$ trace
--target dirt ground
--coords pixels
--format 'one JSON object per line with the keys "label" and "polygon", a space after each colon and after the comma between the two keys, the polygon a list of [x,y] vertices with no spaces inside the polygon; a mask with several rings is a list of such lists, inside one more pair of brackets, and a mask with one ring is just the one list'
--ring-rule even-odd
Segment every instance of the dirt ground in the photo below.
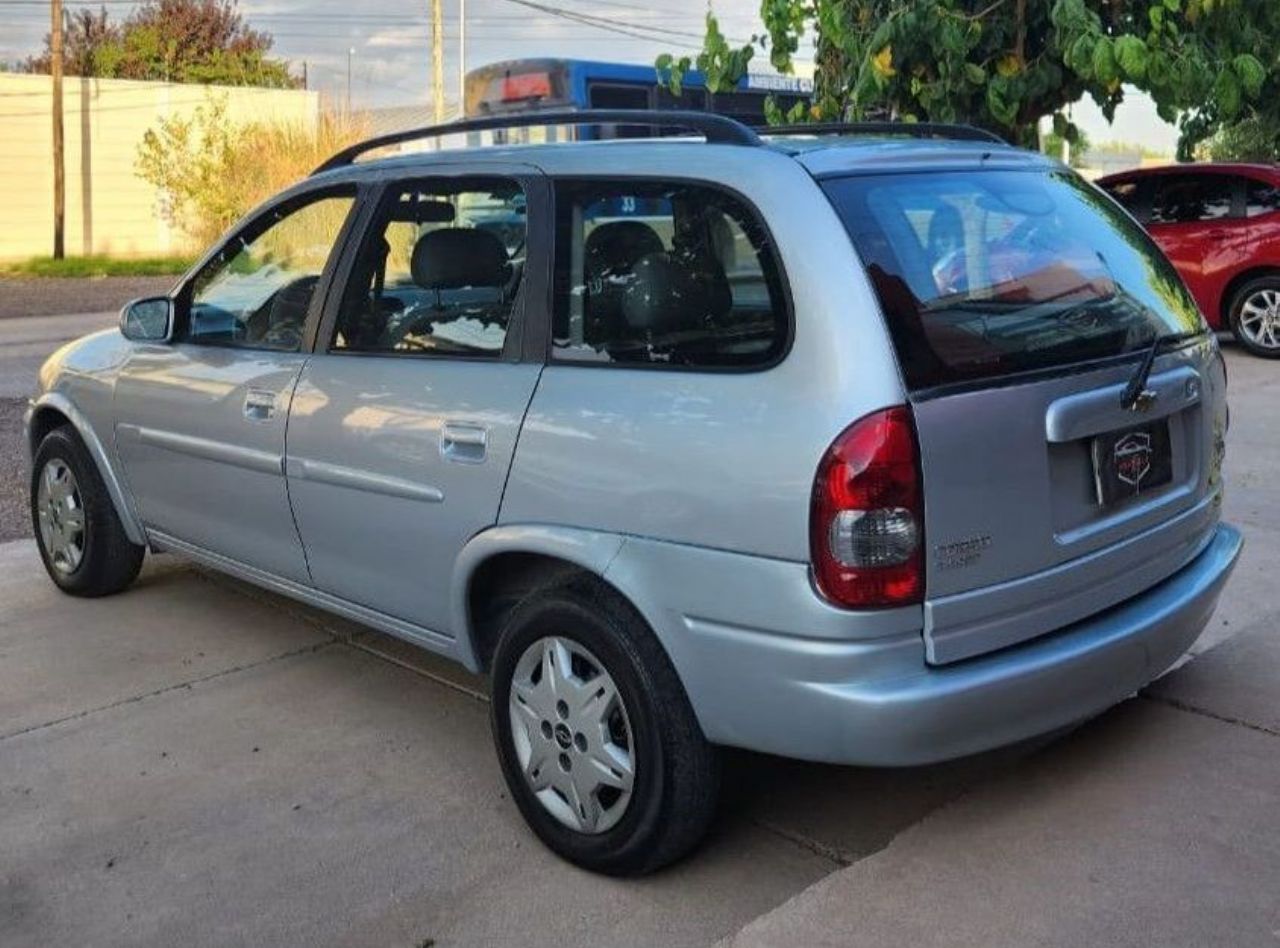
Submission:
{"label": "dirt ground", "polygon": [[177,280],[174,276],[154,277],[53,278],[45,277],[0,277],[0,318],[108,311],[117,309],[129,300],[145,296],[166,293]]}
{"label": "dirt ground", "polygon": [[22,443],[22,418],[25,402],[20,399],[0,399],[0,542],[31,535],[29,516],[27,505],[27,468],[24,447]]}

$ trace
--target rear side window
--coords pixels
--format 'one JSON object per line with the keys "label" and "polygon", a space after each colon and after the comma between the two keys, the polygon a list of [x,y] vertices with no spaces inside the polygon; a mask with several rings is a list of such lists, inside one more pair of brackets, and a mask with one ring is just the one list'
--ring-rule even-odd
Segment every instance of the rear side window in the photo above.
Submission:
{"label": "rear side window", "polygon": [[1157,335],[1201,329],[1199,313],[1175,272],[1140,227],[1097,190],[1069,172],[983,171],[857,176],[824,181],[824,186],[850,234],[876,290],[909,387],[918,390],[951,383],[991,379],[1126,353],[1148,346]]}
{"label": "rear side window", "polygon": [[1192,175],[1159,175],[1155,183],[1151,214],[1151,223],[1176,223],[1217,220],[1231,216],[1235,178],[1227,175],[1211,174]]}
{"label": "rear side window", "polygon": [[557,186],[557,229],[553,355],[559,361],[705,369],[747,369],[773,363],[786,348],[790,322],[778,263],[763,225],[741,199],[713,187],[667,182],[592,183],[565,182]]}
{"label": "rear side window", "polygon": [[1249,179],[1247,183],[1246,198],[1246,215],[1252,217],[1268,213],[1280,209],[1280,186],[1264,181],[1253,179]]}

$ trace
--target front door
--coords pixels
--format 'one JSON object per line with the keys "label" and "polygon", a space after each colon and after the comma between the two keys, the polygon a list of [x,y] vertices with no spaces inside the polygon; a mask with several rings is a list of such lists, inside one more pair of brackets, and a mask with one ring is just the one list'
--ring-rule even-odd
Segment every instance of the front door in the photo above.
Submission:
{"label": "front door", "polygon": [[117,448],[146,529],[300,583],[309,580],[304,557],[290,511],[282,468],[289,403],[306,358],[304,339],[320,313],[316,290],[326,280],[326,269],[355,201],[354,191],[331,189],[286,202],[263,213],[229,241],[178,294],[175,342],[138,346],[119,375],[115,396]]}
{"label": "front door", "polygon": [[1183,174],[1166,174],[1155,177],[1148,228],[1152,236],[1183,278],[1201,311],[1214,326],[1219,325],[1219,304],[1222,288],[1242,257],[1247,255],[1252,241],[1249,225],[1244,216],[1243,180],[1234,175],[1209,172]]}
{"label": "front door", "polygon": [[293,399],[287,449],[288,488],[315,585],[328,593],[436,632],[448,634],[452,570],[459,551],[473,535],[495,522],[519,429],[541,371],[541,360],[523,354],[521,328],[546,300],[546,241],[528,240],[540,219],[546,188],[540,177],[526,170],[503,175],[447,174],[389,184],[353,260],[344,291],[322,325],[316,353],[303,370]]}

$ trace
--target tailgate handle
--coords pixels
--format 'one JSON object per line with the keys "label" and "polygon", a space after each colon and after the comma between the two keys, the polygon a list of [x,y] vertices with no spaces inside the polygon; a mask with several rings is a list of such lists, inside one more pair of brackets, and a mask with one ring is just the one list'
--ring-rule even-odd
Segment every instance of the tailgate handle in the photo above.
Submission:
{"label": "tailgate handle", "polygon": [[1047,441],[1055,443],[1069,442],[1168,416],[1200,402],[1202,383],[1199,373],[1189,367],[1185,366],[1150,377],[1146,388],[1157,396],[1145,411],[1129,411],[1120,404],[1127,386],[1124,382],[1059,398],[1049,405],[1045,420]]}

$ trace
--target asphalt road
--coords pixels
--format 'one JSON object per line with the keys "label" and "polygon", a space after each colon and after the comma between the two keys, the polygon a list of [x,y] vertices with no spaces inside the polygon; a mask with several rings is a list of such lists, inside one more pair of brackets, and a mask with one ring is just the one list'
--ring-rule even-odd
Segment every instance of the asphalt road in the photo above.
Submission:
{"label": "asphalt road", "polygon": [[[1246,531],[1247,551],[1193,661],[1137,699],[1049,746],[1016,748],[939,767],[896,771],[815,766],[742,753],[730,754],[721,818],[706,846],[692,859],[651,879],[628,883],[581,874],[548,854],[526,831],[506,794],[489,744],[484,683],[401,643],[173,559],[152,556],[136,588],[108,600],[73,600],[52,589],[29,539],[0,545],[0,941],[7,945],[567,945],[703,945],[728,937],[746,945],[1265,944],[1257,936],[1280,929],[1274,882],[1280,875],[1280,833],[1272,817],[1280,802],[1280,656],[1274,562],[1280,557],[1280,448],[1271,416],[1280,391],[1280,366],[1228,350],[1234,424],[1229,438],[1227,516]],[[30,371],[40,323],[0,324],[0,371]],[[17,440],[8,411],[0,416],[5,464]],[[53,337],[80,331],[70,322],[54,324]],[[0,496],[26,492],[10,481]]]}
{"label": "asphalt road", "polygon": [[0,318],[0,541],[31,535],[26,497],[27,465],[21,423],[27,397],[35,388],[39,368],[48,355],[67,341],[113,324],[116,318],[113,312],[79,315]]}

